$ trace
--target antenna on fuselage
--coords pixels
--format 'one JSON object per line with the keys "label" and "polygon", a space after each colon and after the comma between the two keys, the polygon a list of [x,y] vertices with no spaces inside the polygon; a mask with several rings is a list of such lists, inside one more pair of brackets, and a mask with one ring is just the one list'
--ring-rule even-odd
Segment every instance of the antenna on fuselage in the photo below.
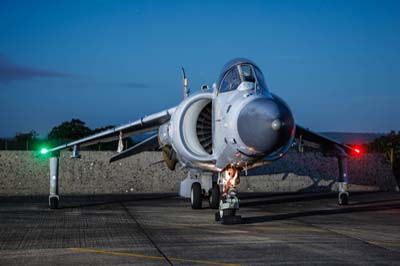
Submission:
{"label": "antenna on fuselage", "polygon": [[183,98],[185,98],[189,96],[190,92],[190,90],[188,88],[188,79],[187,79],[184,67],[182,67],[183,84]]}

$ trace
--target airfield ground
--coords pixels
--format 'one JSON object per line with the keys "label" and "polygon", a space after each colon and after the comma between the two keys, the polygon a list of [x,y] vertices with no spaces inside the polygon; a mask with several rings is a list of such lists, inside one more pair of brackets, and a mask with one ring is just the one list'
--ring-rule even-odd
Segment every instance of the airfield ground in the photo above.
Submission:
{"label": "airfield ground", "polygon": [[336,193],[241,194],[241,213],[244,224],[229,226],[221,225],[213,221],[215,211],[207,208],[200,210],[192,210],[189,206],[188,200],[177,197],[173,194],[147,194],[84,196],[62,196],[60,210],[50,210],[47,206],[47,197],[0,197],[0,265],[323,265],[400,265],[400,196],[399,192],[352,194],[350,206],[340,207],[336,204]]}

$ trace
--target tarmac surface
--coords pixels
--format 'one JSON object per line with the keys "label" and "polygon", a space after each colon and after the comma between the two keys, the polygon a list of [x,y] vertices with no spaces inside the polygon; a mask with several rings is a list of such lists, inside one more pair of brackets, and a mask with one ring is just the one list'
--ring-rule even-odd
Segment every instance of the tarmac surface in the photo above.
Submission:
{"label": "tarmac surface", "polygon": [[351,194],[349,206],[339,207],[336,202],[337,193],[310,193],[264,194],[256,193],[242,194],[240,213],[243,217],[243,224],[235,225],[221,225],[214,221],[215,210],[209,209],[206,200],[202,210],[192,210],[189,206],[189,201],[170,194],[147,194],[80,196],[61,196],[60,209],[54,210],[47,209],[47,197],[0,197],[0,265],[322,265],[400,265],[400,193],[392,192]]}

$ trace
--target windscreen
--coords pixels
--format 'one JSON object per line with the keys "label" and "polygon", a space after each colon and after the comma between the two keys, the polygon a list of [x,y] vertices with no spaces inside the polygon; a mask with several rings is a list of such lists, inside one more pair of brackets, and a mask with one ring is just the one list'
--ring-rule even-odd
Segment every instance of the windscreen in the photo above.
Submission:
{"label": "windscreen", "polygon": [[260,70],[259,71],[258,67],[253,68],[255,69],[256,75],[258,86],[260,86],[263,92],[264,91],[268,91],[268,89],[265,82],[264,77],[264,76]]}
{"label": "windscreen", "polygon": [[234,90],[240,85],[241,81],[241,80],[237,67],[233,67],[225,76],[221,84],[220,88],[220,92],[225,92]]}
{"label": "windscreen", "polygon": [[248,64],[242,64],[244,65],[240,65],[242,81],[245,82],[251,82],[255,83],[256,81],[255,75],[252,66]]}

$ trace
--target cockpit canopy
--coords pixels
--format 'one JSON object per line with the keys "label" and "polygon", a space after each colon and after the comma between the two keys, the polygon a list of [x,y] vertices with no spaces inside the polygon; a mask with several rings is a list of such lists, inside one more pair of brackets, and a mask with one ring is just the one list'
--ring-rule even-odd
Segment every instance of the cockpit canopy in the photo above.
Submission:
{"label": "cockpit canopy", "polygon": [[226,65],[225,65],[221,73],[219,80],[219,93],[224,92],[236,90],[242,82],[254,83],[255,86],[252,88],[257,88],[261,91],[267,91],[267,87],[265,83],[263,74],[260,70],[251,60],[240,58],[229,61]]}

